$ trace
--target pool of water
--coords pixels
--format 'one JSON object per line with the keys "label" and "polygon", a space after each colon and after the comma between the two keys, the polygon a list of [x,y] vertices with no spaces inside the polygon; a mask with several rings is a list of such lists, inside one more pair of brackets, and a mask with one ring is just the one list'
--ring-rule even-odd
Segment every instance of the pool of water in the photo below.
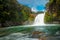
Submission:
{"label": "pool of water", "polygon": [[[60,40],[60,35],[59,35],[60,34],[60,25],[53,24],[53,25],[51,24],[49,25],[48,23],[47,25],[39,25],[39,26],[36,25],[36,26],[35,25],[13,26],[13,27],[0,28],[0,40],[40,40],[38,38],[33,38],[31,37],[32,36],[32,34],[34,31],[38,31],[38,32],[44,32],[44,34],[42,35],[42,34],[39,34],[40,36],[50,36],[51,35],[52,37],[48,37],[47,40],[53,40],[54,39],[54,40]],[[33,36],[35,36],[34,34]],[[58,34],[56,35],[56,34]],[[38,34],[37,35],[38,35]]]}

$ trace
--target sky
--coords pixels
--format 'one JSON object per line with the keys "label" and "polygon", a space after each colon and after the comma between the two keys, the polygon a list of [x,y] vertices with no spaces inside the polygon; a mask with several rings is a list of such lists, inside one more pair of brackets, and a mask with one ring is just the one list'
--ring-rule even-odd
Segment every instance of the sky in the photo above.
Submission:
{"label": "sky", "polygon": [[19,3],[27,6],[31,8],[31,10],[35,12],[40,11],[44,11],[45,9],[45,4],[49,1],[47,0],[17,0]]}

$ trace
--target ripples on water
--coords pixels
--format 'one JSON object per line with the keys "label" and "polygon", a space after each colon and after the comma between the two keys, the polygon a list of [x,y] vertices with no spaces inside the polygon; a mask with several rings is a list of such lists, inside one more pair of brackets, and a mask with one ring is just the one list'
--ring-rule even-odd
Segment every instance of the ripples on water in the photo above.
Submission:
{"label": "ripples on water", "polygon": [[17,33],[13,33],[9,35],[4,37],[0,37],[0,40],[39,40],[35,38],[28,38],[28,36],[23,36],[27,34]]}
{"label": "ripples on water", "polygon": [[[39,40],[36,38],[28,38],[29,35],[20,33],[13,33],[7,36],[1,37],[0,36],[0,40]],[[58,25],[56,24],[46,24],[44,25],[37,25],[39,26],[35,25],[37,26],[33,25],[25,25],[22,27],[34,27],[36,32],[36,30],[39,31],[44,31],[45,26],[46,27],[57,26],[55,27],[60,26],[58,23]],[[11,28],[15,28],[17,27],[13,27]],[[10,27],[9,26],[9,28],[10,28]],[[58,37],[57,36],[57,38],[58,38]]]}

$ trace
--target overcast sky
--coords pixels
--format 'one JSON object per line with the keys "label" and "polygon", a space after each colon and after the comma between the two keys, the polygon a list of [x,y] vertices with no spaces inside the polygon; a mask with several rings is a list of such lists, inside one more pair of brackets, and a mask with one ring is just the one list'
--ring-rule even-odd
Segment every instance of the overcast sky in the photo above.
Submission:
{"label": "overcast sky", "polygon": [[31,8],[33,12],[34,11],[41,11],[45,10],[45,4],[49,1],[47,0],[18,0],[19,3],[27,6]]}

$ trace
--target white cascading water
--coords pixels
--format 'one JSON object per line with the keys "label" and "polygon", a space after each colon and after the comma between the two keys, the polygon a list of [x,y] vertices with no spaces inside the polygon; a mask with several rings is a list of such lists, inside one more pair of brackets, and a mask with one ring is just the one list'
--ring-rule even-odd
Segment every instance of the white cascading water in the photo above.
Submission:
{"label": "white cascading water", "polygon": [[44,25],[44,17],[45,13],[41,13],[37,15],[34,21],[33,25]]}
{"label": "white cascading water", "polygon": [[[26,35],[25,37],[23,36],[28,34],[17,33],[13,33],[9,35],[4,37],[0,38],[0,40],[6,39],[7,40],[11,40],[9,39],[14,40],[39,40],[36,38],[28,38]],[[37,15],[35,19],[33,24],[34,26],[37,25],[44,25],[44,17],[45,13],[41,13]],[[43,30],[43,28],[36,27],[35,31],[36,30],[41,30],[39,29]]]}

